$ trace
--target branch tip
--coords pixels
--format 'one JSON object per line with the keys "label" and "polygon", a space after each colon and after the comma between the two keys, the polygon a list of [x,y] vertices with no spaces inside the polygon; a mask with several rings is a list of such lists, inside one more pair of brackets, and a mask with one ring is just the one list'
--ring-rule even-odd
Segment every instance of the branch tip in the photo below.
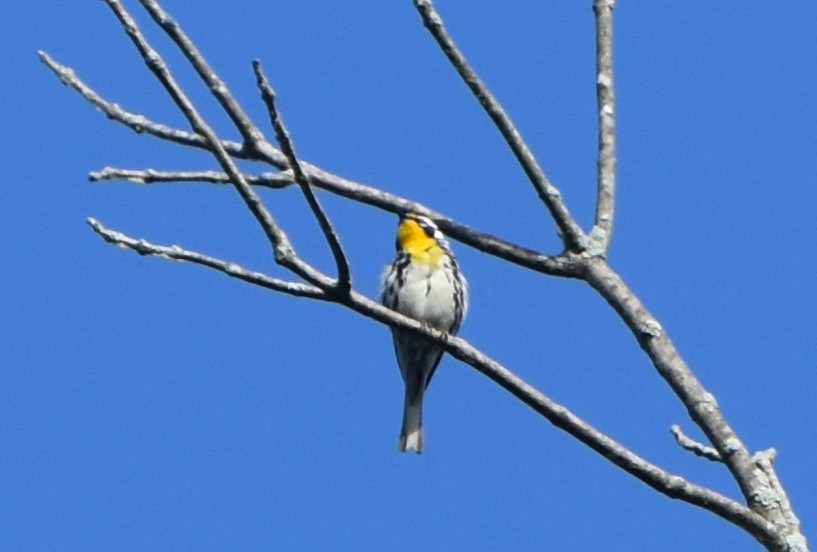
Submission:
{"label": "branch tip", "polygon": [[671,432],[677,443],[683,448],[693,453],[698,456],[714,462],[722,462],[722,458],[719,452],[713,448],[696,441],[684,434],[680,426],[676,424],[671,426]]}
{"label": "branch tip", "polygon": [[599,244],[605,256],[611,240],[615,214],[616,170],[617,155],[616,150],[616,118],[615,85],[613,69],[613,27],[612,14],[614,2],[610,0],[595,0],[593,5],[596,29],[596,88],[598,115],[597,199],[593,232],[604,237]]}

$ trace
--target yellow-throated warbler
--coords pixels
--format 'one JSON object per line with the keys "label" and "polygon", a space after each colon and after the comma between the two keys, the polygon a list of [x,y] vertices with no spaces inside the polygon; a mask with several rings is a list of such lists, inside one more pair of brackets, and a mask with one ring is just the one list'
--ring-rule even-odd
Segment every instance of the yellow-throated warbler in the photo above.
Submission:
{"label": "yellow-throated warbler", "polygon": [[[468,303],[467,284],[443,234],[431,220],[424,216],[410,213],[403,216],[398,224],[396,244],[397,256],[384,271],[381,287],[381,301],[385,306],[440,330],[456,334],[466,313]],[[405,399],[402,426],[398,446],[401,451],[414,450],[419,454],[423,448],[422,409],[424,393],[442,356],[442,349],[430,341],[412,333],[393,328],[392,332],[396,357],[405,385]]]}

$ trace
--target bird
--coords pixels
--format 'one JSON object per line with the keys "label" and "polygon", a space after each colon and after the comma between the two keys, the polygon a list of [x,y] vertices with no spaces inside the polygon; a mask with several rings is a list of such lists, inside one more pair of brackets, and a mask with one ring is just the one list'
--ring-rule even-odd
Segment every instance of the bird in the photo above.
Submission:
{"label": "bird", "polygon": [[[468,285],[445,237],[431,218],[412,212],[401,215],[396,234],[396,258],[385,267],[381,278],[380,299],[382,305],[437,329],[455,336],[468,310]],[[391,327],[393,343],[397,361],[405,386],[403,417],[398,447],[401,452],[412,450],[419,454],[423,451],[424,443],[422,416],[424,394],[443,354],[441,347],[424,337],[408,331]]]}

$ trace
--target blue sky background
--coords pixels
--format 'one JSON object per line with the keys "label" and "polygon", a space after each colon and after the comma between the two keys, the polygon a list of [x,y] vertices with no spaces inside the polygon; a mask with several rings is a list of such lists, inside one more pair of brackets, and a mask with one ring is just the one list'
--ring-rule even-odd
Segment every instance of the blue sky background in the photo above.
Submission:
{"label": "blue sky background", "polygon": [[[0,280],[0,544],[2,550],[758,550],[751,537],[707,512],[657,494],[552,426],[469,367],[447,358],[436,375],[426,404],[427,451],[420,457],[396,452],[403,392],[387,329],[334,306],[277,295],[199,267],[146,258],[105,245],[84,223],[88,215],[137,237],[184,246],[280,275],[261,233],[233,190],[206,185],[91,184],[86,175],[106,165],[164,169],[214,169],[208,156],[142,136],[105,119],[37,62],[37,48],[72,66],[105,97],[160,122],[184,127],[183,119],[155,82],[103,3],[30,1],[7,7],[0,25],[3,262]],[[817,203],[817,3],[806,1],[732,3],[619,1],[616,16],[616,68],[619,108],[619,202],[611,262],[669,330],[678,347],[751,449],[777,447],[779,472],[813,545],[817,542],[817,412],[817,296],[814,291],[814,210]],[[188,2],[165,2],[258,123],[266,122],[249,61],[262,58],[301,156],[333,172],[417,199],[467,224],[545,251],[559,251],[552,223],[502,141],[422,26],[410,2]],[[472,288],[472,308],[461,335],[599,428],[674,473],[737,498],[738,491],[723,469],[678,449],[668,431],[673,422],[700,436],[615,314],[585,284],[537,275],[454,243]],[[547,172],[584,225],[592,219],[596,151],[593,20],[589,2],[439,2],[448,27],[529,140]],[[394,216],[322,194],[349,253],[358,290],[374,296],[381,268],[393,255]],[[332,261],[296,189],[262,194],[300,252],[329,271]],[[161,33],[149,25],[136,2],[128,3],[222,134],[234,138],[234,131]]]}

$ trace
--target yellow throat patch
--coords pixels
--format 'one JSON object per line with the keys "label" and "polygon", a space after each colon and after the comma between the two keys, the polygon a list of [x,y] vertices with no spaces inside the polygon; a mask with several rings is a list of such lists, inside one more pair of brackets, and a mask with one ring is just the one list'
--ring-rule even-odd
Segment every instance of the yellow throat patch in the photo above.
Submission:
{"label": "yellow throat patch", "polygon": [[440,260],[445,253],[443,249],[432,236],[429,236],[425,229],[413,218],[407,217],[400,222],[397,232],[397,242],[401,248],[408,252],[415,261],[432,266],[437,266]]}

